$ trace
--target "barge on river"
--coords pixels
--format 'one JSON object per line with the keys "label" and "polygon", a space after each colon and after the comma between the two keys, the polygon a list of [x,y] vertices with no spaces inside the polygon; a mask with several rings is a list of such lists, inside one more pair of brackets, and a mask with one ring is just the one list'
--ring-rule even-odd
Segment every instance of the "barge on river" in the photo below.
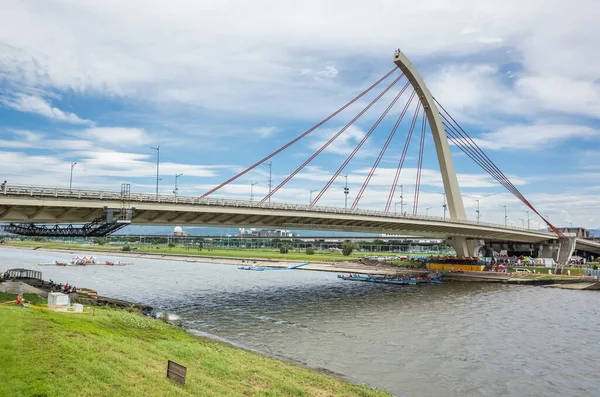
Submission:
{"label": "barge on river", "polygon": [[427,269],[434,272],[443,271],[471,271],[480,272],[484,270],[485,266],[485,261],[479,258],[461,258],[444,256],[436,257],[431,256],[425,259]]}

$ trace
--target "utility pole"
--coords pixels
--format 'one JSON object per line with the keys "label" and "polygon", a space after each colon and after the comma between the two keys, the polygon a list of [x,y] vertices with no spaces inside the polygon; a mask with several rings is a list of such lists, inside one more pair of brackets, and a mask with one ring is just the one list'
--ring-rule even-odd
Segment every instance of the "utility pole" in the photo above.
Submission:
{"label": "utility pole", "polygon": [[344,175],[345,181],[344,193],[345,197],[345,210],[347,210],[347,203],[349,191],[348,184],[348,175],[346,174]]}
{"label": "utility pole", "polygon": [[504,208],[504,222],[506,228],[507,226],[507,219],[508,221],[507,212],[507,206],[505,205],[499,205]]}
{"label": "utility pole", "polygon": [[314,189],[316,190],[310,190],[310,199],[309,204],[312,204],[312,193],[318,191],[318,189]]}
{"label": "utility pole", "polygon": [[250,198],[250,202],[253,202],[254,195],[253,194],[253,188],[257,183],[258,185],[258,182],[254,182],[253,184],[251,181],[251,187]]}
{"label": "utility pole", "polygon": [[158,144],[157,147],[151,147],[151,149],[156,150],[157,154],[156,173],[156,196],[158,199],[159,189],[159,173],[160,153],[160,147]]}
{"label": "utility pole", "polygon": [[178,194],[178,188],[177,181],[178,183],[178,178],[184,174],[182,173],[178,173],[180,174],[175,174],[175,187],[173,192],[176,197]]}
{"label": "utility pole", "polygon": [[476,209],[477,217],[477,223],[480,223],[480,200],[478,199],[476,200],[477,204],[477,211]]}
{"label": "utility pole", "polygon": [[263,164],[269,167],[269,185],[268,183],[269,191],[269,200],[268,198],[269,203],[271,203],[271,199],[272,181],[272,161],[271,161],[268,163]]}
{"label": "utility pole", "polygon": [[70,176],[70,183],[69,188],[71,194],[72,192],[72,185],[73,169],[77,162],[73,162],[71,163]]}

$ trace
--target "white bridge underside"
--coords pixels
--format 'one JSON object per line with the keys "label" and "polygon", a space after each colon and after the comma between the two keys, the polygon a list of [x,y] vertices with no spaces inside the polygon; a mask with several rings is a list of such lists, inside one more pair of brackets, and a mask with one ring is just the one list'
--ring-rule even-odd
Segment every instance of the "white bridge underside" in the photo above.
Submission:
{"label": "white bridge underside", "polygon": [[[326,207],[313,207],[275,203],[258,204],[243,200],[227,199],[200,199],[188,197],[159,196],[144,194],[132,194],[128,203],[134,209],[132,224],[147,225],[230,226],[262,227],[397,234],[449,239],[459,237],[490,242],[552,243],[558,241],[554,233],[462,220],[455,220],[432,217],[405,215],[365,210],[348,210]],[[67,224],[84,224],[104,215],[104,208],[120,209],[123,205],[119,192],[84,191],[80,190],[71,192],[55,188],[27,188],[17,187],[0,194],[0,222]],[[577,239],[576,248],[590,252],[600,254],[600,242]]]}
{"label": "white bridge underside", "polygon": [[[545,232],[498,227],[492,225],[423,218],[380,213],[387,216],[382,216],[373,211],[372,215],[360,213],[365,211],[349,211],[330,209],[332,213],[321,210],[305,210],[300,206],[276,204],[277,208],[269,208],[268,204],[252,206],[248,204],[238,204],[234,201],[227,205],[211,204],[151,203],[134,201],[130,203],[135,209],[132,223],[142,225],[237,226],[288,228],[400,234],[445,238],[457,236],[478,239],[526,242],[532,243],[548,241],[557,238],[554,234]],[[33,197],[13,197],[0,195],[0,222],[13,222],[79,224],[90,222],[94,219],[103,215],[103,208],[121,208],[121,200],[42,199]]]}

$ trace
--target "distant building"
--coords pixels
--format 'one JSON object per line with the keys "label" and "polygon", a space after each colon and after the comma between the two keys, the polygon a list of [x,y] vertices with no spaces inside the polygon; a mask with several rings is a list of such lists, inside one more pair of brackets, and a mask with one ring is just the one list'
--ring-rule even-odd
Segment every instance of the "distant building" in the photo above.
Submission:
{"label": "distant building", "polygon": [[294,233],[289,230],[275,229],[262,229],[258,230],[253,228],[249,229],[240,228],[238,234],[239,237],[246,237],[269,238],[294,237]]}
{"label": "distant building", "polygon": [[188,235],[188,233],[184,231],[183,231],[182,227],[178,226],[176,226],[173,231],[172,235],[176,237],[187,237]]}
{"label": "distant building", "polygon": [[[582,227],[558,227],[557,229],[561,232],[565,234],[571,234],[578,238],[589,239],[593,239],[594,235],[588,230]],[[551,231],[550,229],[547,231]]]}

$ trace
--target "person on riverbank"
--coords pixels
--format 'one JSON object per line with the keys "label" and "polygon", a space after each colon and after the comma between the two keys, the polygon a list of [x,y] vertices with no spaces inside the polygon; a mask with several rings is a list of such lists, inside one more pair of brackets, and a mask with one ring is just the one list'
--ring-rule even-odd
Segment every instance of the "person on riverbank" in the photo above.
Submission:
{"label": "person on riverbank", "polygon": [[6,180],[1,184],[0,185],[0,192],[4,192],[6,188],[7,181]]}

